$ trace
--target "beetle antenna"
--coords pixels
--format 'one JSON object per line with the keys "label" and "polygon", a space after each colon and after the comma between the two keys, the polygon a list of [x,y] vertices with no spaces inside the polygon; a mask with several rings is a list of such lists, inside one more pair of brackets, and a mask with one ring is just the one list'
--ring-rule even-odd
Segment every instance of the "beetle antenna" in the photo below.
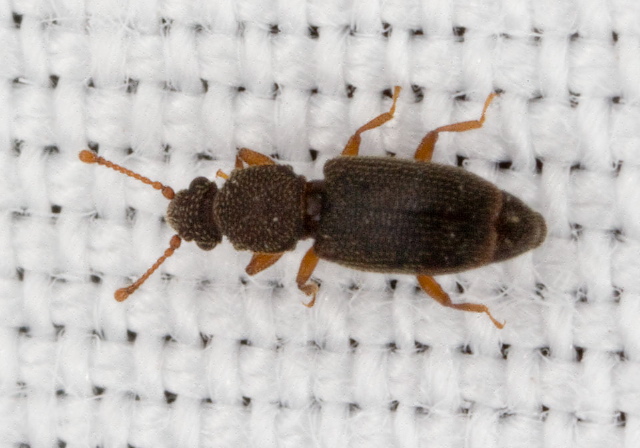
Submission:
{"label": "beetle antenna", "polygon": [[[160,190],[167,199],[172,200],[175,196],[174,190],[170,187],[163,184],[157,181],[153,181],[148,178],[105,159],[88,150],[84,150],[79,153],[79,157],[82,162],[90,164],[94,163],[108,167],[151,186],[155,189]],[[125,300],[139,288],[158,268],[161,264],[175,252],[180,246],[182,241],[179,235],[174,235],[170,241],[169,247],[164,253],[138,280],[128,287],[118,289],[115,293],[115,299],[120,302]]]}
{"label": "beetle antenna", "polygon": [[115,293],[115,298],[119,303],[125,300],[132,294],[154,273],[161,264],[175,252],[175,250],[179,248],[182,240],[179,235],[175,235],[171,238],[169,247],[165,251],[163,255],[155,262],[153,266],[146,271],[138,280],[128,287],[118,289]]}
{"label": "beetle antenna", "polygon": [[131,177],[151,186],[155,189],[160,190],[167,199],[172,200],[175,195],[174,191],[171,187],[163,185],[163,184],[157,181],[153,181],[148,178],[116,164],[105,159],[88,150],[84,150],[79,153],[79,157],[82,162],[90,164],[96,163],[107,167]]}

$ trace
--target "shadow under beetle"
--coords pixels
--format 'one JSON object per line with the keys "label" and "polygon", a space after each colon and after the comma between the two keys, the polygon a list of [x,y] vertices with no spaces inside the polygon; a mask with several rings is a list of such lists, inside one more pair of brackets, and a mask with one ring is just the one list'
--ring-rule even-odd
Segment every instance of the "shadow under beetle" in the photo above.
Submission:
{"label": "shadow under beetle", "polygon": [[303,257],[297,277],[298,287],[313,299],[306,306],[313,306],[319,284],[309,280],[319,260],[323,259],[361,270],[416,275],[421,288],[442,305],[459,310],[486,313],[498,328],[504,327],[491,314],[485,305],[470,303],[453,303],[432,276],[455,273],[512,258],[540,245],[546,237],[545,219],[519,199],[481,178],[460,168],[430,163],[439,132],[462,132],[482,127],[486,112],[495,94],[487,97],[480,119],[440,127],[426,134],[415,152],[414,161],[383,157],[358,157],[362,133],[382,125],[393,118],[400,89],[395,86],[391,108],[358,129],[348,142],[340,157],[329,160],[324,167],[325,179],[309,181],[293,172],[290,166],[277,164],[269,157],[245,148],[239,150],[231,176],[218,172],[226,181],[221,189],[204,177],[195,178],[187,189],[174,194],[172,189],[110,162],[86,150],[80,153],[81,161],[101,164],[138,179],[160,190],[170,201],[166,219],[177,233],[162,257],[135,283],[116,292],[117,301],[125,300],[180,246],[181,240],[194,241],[202,250],[212,250],[225,235],[237,250],[251,250],[254,254],[245,271],[251,276],[271,266],[287,251],[293,250],[300,239],[314,238],[314,244]]}

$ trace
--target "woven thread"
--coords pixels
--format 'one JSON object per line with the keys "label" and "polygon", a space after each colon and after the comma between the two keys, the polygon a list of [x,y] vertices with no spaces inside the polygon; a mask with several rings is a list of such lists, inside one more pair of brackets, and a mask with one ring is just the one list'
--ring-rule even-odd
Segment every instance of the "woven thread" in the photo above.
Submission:
{"label": "woven thread", "polygon": [[[640,3],[633,1],[362,1],[255,2],[249,1],[80,2],[28,0],[0,4],[0,295],[0,446],[271,447],[567,447],[640,447],[640,136]],[[306,299],[296,288],[295,276],[308,240],[267,271],[251,278],[243,273],[251,254],[234,252],[227,241],[209,253],[186,244],[127,303],[115,303],[112,293],[143,273],[166,248],[172,232],[162,220],[168,202],[156,191],[107,169],[80,164],[76,153],[89,145],[106,158],[181,190],[196,176],[231,170],[237,147],[247,147],[286,161],[309,178],[319,178],[325,161],[338,155],[354,130],[389,107],[391,87],[403,85],[395,120],[364,135],[360,154],[409,157],[427,130],[452,122],[477,118],[489,92],[500,90],[482,130],[441,137],[433,160],[471,170],[519,197],[546,216],[550,236],[541,248],[509,262],[438,279],[454,300],[485,303],[508,326],[498,332],[484,316],[444,309],[416,289],[415,278],[361,273],[321,262],[315,274],[323,286],[312,311],[299,304]]]}

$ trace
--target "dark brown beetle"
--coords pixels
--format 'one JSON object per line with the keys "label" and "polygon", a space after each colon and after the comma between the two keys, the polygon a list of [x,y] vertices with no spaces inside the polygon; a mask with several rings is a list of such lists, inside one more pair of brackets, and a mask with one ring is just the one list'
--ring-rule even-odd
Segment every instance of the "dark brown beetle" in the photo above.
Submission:
{"label": "dark brown beetle", "polygon": [[194,178],[188,189],[174,194],[173,190],[105,160],[89,151],[80,152],[83,162],[103,164],[151,185],[171,200],[167,214],[168,223],[177,231],[164,255],[134,285],[116,291],[116,299],[122,301],[135,291],[180,244],[181,240],[194,241],[202,250],[212,250],[226,235],[237,250],[251,250],[254,254],[245,272],[253,275],[271,266],[287,251],[293,250],[300,239],[314,238],[314,245],[303,258],[297,277],[298,288],[313,298],[308,306],[314,305],[318,284],[309,281],[319,259],[325,259],[356,269],[386,273],[414,274],[424,291],[444,306],[467,311],[486,313],[497,327],[503,328],[484,305],[469,303],[454,304],[431,275],[454,273],[509,259],[541,245],[546,235],[545,220],[520,200],[483,179],[460,168],[430,163],[439,132],[460,132],[480,128],[484,122],[486,110],[496,94],[487,97],[480,119],[443,126],[428,133],[422,140],[415,153],[415,161],[381,157],[358,157],[361,134],[385,123],[393,117],[400,88],[395,87],[392,108],[358,129],[350,139],[340,157],[330,160],[324,165],[324,180],[309,181],[293,172],[290,166],[276,164],[271,158],[247,149],[239,150],[234,171],[229,175],[217,173],[227,181],[219,191],[215,183],[203,177]]}

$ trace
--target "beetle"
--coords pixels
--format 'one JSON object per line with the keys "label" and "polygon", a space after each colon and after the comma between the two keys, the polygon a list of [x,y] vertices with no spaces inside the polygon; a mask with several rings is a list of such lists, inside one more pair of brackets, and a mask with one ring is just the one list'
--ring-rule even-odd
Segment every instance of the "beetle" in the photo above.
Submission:
{"label": "beetle", "polygon": [[324,179],[307,181],[289,166],[278,164],[267,156],[245,148],[239,149],[234,169],[229,176],[220,170],[217,175],[227,180],[221,188],[205,177],[194,178],[188,189],[174,193],[173,189],[112,163],[87,150],[80,152],[81,161],[101,164],[138,179],[160,190],[170,201],[166,220],[176,232],[163,256],[135,283],[116,292],[117,301],[125,300],[180,246],[181,240],[194,241],[202,250],[211,250],[226,236],[237,250],[248,250],[254,253],[245,271],[254,275],[276,263],[284,252],[293,250],[300,239],[313,238],[314,244],[303,257],[296,280],[299,289],[312,298],[307,306],[313,306],[319,286],[310,278],[320,258],[359,270],[416,275],[420,287],[442,305],[454,309],[487,314],[497,328],[502,328],[504,324],[497,321],[485,305],[473,303],[454,303],[432,276],[456,273],[509,259],[539,246],[547,236],[544,218],[519,199],[478,176],[457,167],[430,163],[439,134],[443,132],[464,132],[482,127],[488,107],[497,94],[492,94],[486,99],[480,119],[439,127],[427,133],[415,151],[414,160],[358,156],[362,133],[380,126],[393,118],[401,88],[395,86],[390,109],[362,126],[351,136],[340,157],[329,160],[324,166]]}

